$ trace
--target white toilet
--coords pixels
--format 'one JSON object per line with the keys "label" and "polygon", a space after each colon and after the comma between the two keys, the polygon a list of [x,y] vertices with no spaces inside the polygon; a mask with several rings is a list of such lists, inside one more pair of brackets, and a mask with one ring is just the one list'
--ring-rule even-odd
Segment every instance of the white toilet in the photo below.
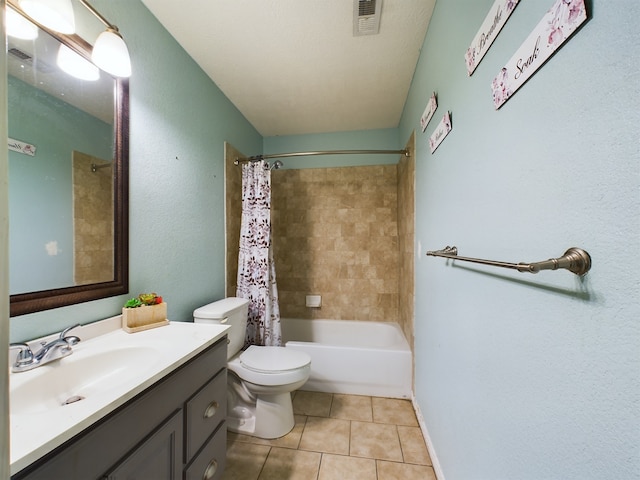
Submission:
{"label": "white toilet", "polygon": [[230,431],[267,439],[278,438],[292,430],[295,424],[291,398],[291,392],[301,387],[309,379],[311,359],[308,354],[283,347],[251,346],[244,351],[241,350],[244,344],[248,314],[248,300],[235,297],[231,297],[205,305],[195,310],[193,314],[195,323],[225,323],[231,326],[227,333],[228,337],[227,358],[228,364],[227,427]]}

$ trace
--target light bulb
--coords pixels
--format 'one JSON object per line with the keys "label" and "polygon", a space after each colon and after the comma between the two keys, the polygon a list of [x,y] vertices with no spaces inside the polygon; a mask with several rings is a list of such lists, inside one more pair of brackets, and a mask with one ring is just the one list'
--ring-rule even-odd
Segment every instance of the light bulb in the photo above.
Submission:
{"label": "light bulb", "polygon": [[92,56],[93,63],[101,69],[117,77],[129,77],[131,74],[131,63],[128,50],[126,45],[116,28],[109,28],[99,35],[93,47]]}
{"label": "light bulb", "polygon": [[6,12],[7,34],[10,36],[26,40],[32,40],[38,38],[38,30],[37,26],[12,9],[7,7]]}
{"label": "light bulb", "polygon": [[75,32],[75,19],[72,5],[70,0],[19,0],[19,6],[26,14],[37,22],[44,26],[60,33],[71,34]]}
{"label": "light bulb", "polygon": [[61,45],[58,52],[57,59],[58,66],[65,72],[75,77],[83,80],[94,81],[99,79],[100,77],[99,69],[93,64],[65,45]]}

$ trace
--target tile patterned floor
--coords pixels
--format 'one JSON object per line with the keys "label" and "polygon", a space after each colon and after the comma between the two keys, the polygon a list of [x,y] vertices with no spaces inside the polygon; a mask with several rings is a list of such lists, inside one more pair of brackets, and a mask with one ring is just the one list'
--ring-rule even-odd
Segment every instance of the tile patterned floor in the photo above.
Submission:
{"label": "tile patterned floor", "polygon": [[229,432],[226,468],[222,480],[428,480],[436,480],[429,456],[410,401],[373,397],[299,391],[294,393],[293,402],[296,424],[292,432],[283,437],[272,440],[265,440]]}

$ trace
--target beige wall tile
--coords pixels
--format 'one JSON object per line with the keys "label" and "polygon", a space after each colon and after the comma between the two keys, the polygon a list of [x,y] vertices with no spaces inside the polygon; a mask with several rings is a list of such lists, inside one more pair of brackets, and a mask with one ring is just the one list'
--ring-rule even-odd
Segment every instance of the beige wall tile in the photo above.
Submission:
{"label": "beige wall tile", "polygon": [[234,164],[235,158],[244,158],[245,156],[231,145],[225,142],[225,218],[226,230],[225,234],[226,238],[226,296],[236,296],[237,278],[238,256],[240,234],[242,203],[242,172],[241,167]]}
{"label": "beige wall tile", "polygon": [[[72,162],[73,196],[74,280],[76,285],[110,281],[114,279],[113,220],[114,205],[113,192],[113,170],[111,165],[105,160],[73,150]],[[92,171],[92,164],[110,166]]]}
{"label": "beige wall tile", "polygon": [[[287,219],[284,223],[274,223],[274,249],[280,297],[281,316],[288,317],[382,320],[386,314],[388,319],[396,320],[398,293],[397,189],[396,165],[384,166],[273,171],[273,211],[277,219]],[[376,294],[389,292],[388,284],[393,285],[391,293],[396,296],[385,302],[396,301],[393,312],[388,304],[386,310],[372,310],[367,313],[375,318],[362,318],[362,310],[354,305],[353,298],[366,298],[375,305]],[[321,309],[304,308],[304,296],[311,293],[323,295],[323,305]],[[345,269],[346,266],[381,266],[381,269]],[[296,269],[302,272],[307,281],[299,281],[300,275],[295,273]]]}

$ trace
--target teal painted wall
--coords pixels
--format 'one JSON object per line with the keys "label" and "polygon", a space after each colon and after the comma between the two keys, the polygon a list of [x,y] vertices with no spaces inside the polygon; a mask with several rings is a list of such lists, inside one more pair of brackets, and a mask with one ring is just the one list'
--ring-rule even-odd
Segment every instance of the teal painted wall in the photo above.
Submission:
{"label": "teal painted wall", "polygon": [[[404,147],[399,147],[398,131],[395,127],[391,129],[384,129],[301,135],[277,136],[264,138],[264,154],[314,151],[341,150],[396,150]],[[398,155],[379,154],[375,155],[330,155],[282,158],[283,168],[316,168],[369,165],[394,164],[398,162]],[[253,155],[253,153],[243,152],[247,155]]]}
{"label": "teal painted wall", "polygon": [[[10,246],[10,294],[23,293],[74,285],[73,240],[73,196],[72,151],[76,150],[106,160],[112,159],[113,131],[112,126],[14,77],[9,77],[8,113],[10,121],[8,128],[10,138],[36,145],[35,157],[9,150]],[[54,241],[57,245],[57,255],[47,253],[46,244]]]}
{"label": "teal painted wall", "polygon": [[[416,395],[445,480],[640,479],[640,256],[640,160],[638,131],[640,126],[639,33],[640,4],[634,0],[588,1],[593,18],[498,111],[493,110],[490,81],[520,46],[554,1],[522,1],[471,78],[467,74],[463,56],[494,0],[438,0],[400,124],[400,139],[406,141],[413,129],[417,129],[416,187]],[[583,247],[593,256],[593,269],[584,279],[563,271],[533,275],[424,256],[426,251],[457,244],[460,255],[507,261],[536,261],[559,256],[570,246]],[[453,130],[432,156],[427,139],[446,110],[452,111]],[[432,92],[437,91],[439,108],[424,134],[419,131],[419,119]]]}
{"label": "teal painted wall", "polygon": [[24,340],[57,331],[75,322],[86,323],[118,314],[125,299],[142,292],[154,291],[163,295],[167,302],[169,318],[176,320],[190,320],[196,307],[224,296],[224,141],[228,141],[242,151],[259,153],[262,149],[262,137],[156,20],[139,0],[95,0],[92,4],[107,18],[118,26],[126,41],[132,58],[133,74],[130,80],[131,111],[130,116],[130,295],[111,298],[18,317],[11,319],[11,341]]}
{"label": "teal painted wall", "polygon": [[[413,129],[417,129],[416,175],[416,394],[443,476],[448,480],[630,479],[639,477],[640,331],[640,264],[639,99],[638,67],[639,39],[635,22],[640,12],[635,0],[591,1],[593,17],[499,112],[494,111],[488,84],[542,17],[552,0],[521,3],[472,77],[467,77],[463,55],[494,0],[439,0],[400,124],[392,149],[404,145]],[[246,154],[321,148],[363,148],[351,142],[366,138],[357,133],[346,134],[344,147],[333,133],[304,141],[263,139],[136,0],[94,0],[95,6],[121,29],[131,50],[134,72],[131,82],[131,291],[156,290],[167,298],[171,318],[188,320],[194,307],[224,294],[223,141],[227,140]],[[582,280],[564,271],[529,275],[424,257],[424,251],[456,243],[462,255],[517,261],[534,261],[560,255],[568,246],[581,246],[591,253],[595,266]],[[12,342],[55,331],[75,321],[90,322],[118,313],[124,296],[11,319]],[[428,152],[428,136],[445,110],[453,111],[453,131],[433,156]],[[438,92],[440,106],[425,135],[418,130],[419,118],[433,89]]]}

